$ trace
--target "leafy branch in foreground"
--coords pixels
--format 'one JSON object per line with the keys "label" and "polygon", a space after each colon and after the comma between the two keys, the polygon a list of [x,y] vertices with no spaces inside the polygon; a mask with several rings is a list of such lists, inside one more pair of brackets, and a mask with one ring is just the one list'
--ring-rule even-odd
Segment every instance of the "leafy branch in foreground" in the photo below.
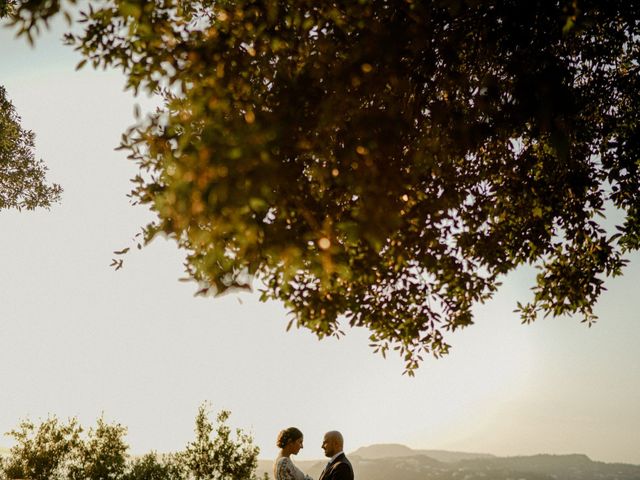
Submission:
{"label": "leafy branch in foreground", "polygon": [[[350,325],[368,327],[375,350],[399,349],[411,374],[425,352],[438,356],[448,352],[445,333],[473,323],[472,307],[491,298],[505,275],[524,263],[539,268],[532,301],[518,307],[523,321],[530,322],[540,314],[579,315],[589,323],[605,277],[619,275],[625,263],[623,253],[640,247],[640,105],[639,86],[640,8],[634,2],[487,0],[388,1],[160,0],[152,2],[110,0],[91,3],[81,19],[84,31],[66,37],[93,65],[123,69],[129,88],[162,94],[165,106],[127,132],[121,145],[140,168],[132,195],[137,202],[150,206],[158,219],[144,229],[147,242],[160,233],[174,239],[187,253],[186,272],[214,293],[249,287],[253,277],[265,283],[262,299],[280,299],[294,316],[294,322],[322,336],[339,334],[341,317]],[[614,236],[604,229],[604,213],[616,209],[625,216]],[[16,18],[28,18],[33,6],[20,6]]]}

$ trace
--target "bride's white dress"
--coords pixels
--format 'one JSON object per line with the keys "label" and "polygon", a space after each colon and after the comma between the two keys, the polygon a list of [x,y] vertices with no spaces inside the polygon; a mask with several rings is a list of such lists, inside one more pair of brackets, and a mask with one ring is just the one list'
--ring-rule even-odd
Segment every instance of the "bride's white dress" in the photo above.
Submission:
{"label": "bride's white dress", "polygon": [[296,467],[292,460],[288,457],[282,456],[276,459],[274,463],[274,476],[275,480],[311,480],[311,478],[303,473],[300,469]]}

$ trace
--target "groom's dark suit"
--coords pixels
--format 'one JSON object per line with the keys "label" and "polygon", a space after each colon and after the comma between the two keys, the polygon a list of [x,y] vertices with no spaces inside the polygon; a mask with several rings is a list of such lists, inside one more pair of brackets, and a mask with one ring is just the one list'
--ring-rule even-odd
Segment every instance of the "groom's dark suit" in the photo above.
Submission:
{"label": "groom's dark suit", "polygon": [[319,478],[319,480],[354,480],[353,467],[343,452],[334,459],[334,460],[329,463]]}

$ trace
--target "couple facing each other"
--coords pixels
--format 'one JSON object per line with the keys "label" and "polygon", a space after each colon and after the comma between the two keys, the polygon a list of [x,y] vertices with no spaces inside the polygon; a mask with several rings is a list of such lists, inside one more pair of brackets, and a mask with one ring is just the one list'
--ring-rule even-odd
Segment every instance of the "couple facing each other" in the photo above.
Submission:
{"label": "couple facing each other", "polygon": [[[298,453],[303,447],[303,435],[301,431],[293,426],[280,432],[277,441],[277,445],[281,450],[274,464],[274,480],[313,480],[309,476],[304,474],[292,461],[290,457]],[[331,459],[322,472],[318,480],[354,480],[353,468],[343,451],[344,442],[342,434],[336,430],[325,433],[322,445],[325,455]]]}

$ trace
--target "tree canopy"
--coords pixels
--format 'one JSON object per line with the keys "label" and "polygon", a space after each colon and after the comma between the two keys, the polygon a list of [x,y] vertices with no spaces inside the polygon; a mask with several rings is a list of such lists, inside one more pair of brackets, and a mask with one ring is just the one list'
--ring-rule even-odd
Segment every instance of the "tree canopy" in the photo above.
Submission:
{"label": "tree canopy", "polygon": [[[131,196],[157,213],[157,220],[144,228],[146,241],[165,233],[187,252],[186,271],[207,290],[219,294],[233,288],[248,288],[255,277],[266,285],[262,298],[282,300],[293,316],[292,322],[323,336],[341,333],[340,321],[369,328],[375,350],[398,349],[412,372],[426,352],[438,356],[449,350],[445,332],[473,324],[473,306],[491,299],[505,275],[524,264],[539,268],[532,299],[518,307],[522,320],[529,323],[539,315],[579,315],[586,323],[595,320],[593,309],[607,277],[621,274],[625,252],[640,247],[640,103],[639,88],[640,6],[637,2],[582,0],[429,0],[290,1],[266,0],[93,0],[80,19],[84,29],[66,37],[94,66],[122,68],[130,88],[162,94],[165,106],[126,132],[122,146],[141,169]],[[18,4],[13,23],[26,34],[61,8],[57,0],[35,0]],[[615,233],[604,229],[604,214],[619,210],[623,217]]]}
{"label": "tree canopy", "polygon": [[[46,179],[47,168],[43,161],[35,158],[34,151],[34,133],[23,129],[20,124],[20,119],[7,95],[4,87],[0,85],[0,210],[11,208],[31,210],[40,207],[48,208],[52,203],[58,201],[62,190],[58,184],[47,184]],[[2,15],[2,8],[0,4],[0,18]]]}

